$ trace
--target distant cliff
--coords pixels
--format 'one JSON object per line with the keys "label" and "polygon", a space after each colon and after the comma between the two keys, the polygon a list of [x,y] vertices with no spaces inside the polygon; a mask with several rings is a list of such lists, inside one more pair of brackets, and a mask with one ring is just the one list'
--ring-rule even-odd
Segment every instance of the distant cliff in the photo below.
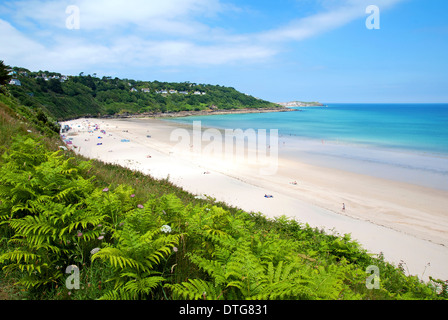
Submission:
{"label": "distant cliff", "polygon": [[292,101],[290,102],[286,102],[276,103],[284,107],[311,107],[320,106],[324,106],[324,105],[318,102],[308,102],[296,101]]}

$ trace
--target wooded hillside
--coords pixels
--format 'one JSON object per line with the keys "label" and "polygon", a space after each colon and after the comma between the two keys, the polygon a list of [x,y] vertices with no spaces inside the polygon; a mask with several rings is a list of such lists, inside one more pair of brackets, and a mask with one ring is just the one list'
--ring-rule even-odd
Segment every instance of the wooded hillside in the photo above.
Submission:
{"label": "wooded hillside", "polygon": [[59,73],[44,71],[32,72],[23,68],[13,67],[12,72],[12,78],[20,81],[20,85],[9,85],[10,92],[24,105],[35,108],[41,108],[59,120],[63,120],[83,116],[110,115],[128,113],[135,114],[139,113],[193,111],[215,109],[268,108],[275,108],[281,106],[240,92],[233,88],[216,85],[189,83],[191,82],[173,83],[154,81],[140,81],[107,77],[100,78],[95,75],[85,75],[81,73],[77,76],[65,76]]}

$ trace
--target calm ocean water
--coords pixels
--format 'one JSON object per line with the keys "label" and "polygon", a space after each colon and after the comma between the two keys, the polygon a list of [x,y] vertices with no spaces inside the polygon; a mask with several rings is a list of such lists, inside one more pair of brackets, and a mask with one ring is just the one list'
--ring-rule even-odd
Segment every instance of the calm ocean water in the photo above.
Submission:
{"label": "calm ocean water", "polygon": [[328,107],[297,108],[301,112],[220,115],[180,118],[171,121],[190,123],[200,120],[203,127],[210,127],[236,129],[279,129],[280,145],[284,152],[293,152],[305,161],[363,173],[372,173],[376,175],[448,190],[448,104],[328,104]]}
{"label": "calm ocean water", "polygon": [[368,145],[386,148],[395,148],[443,154],[448,155],[448,104],[329,104],[328,107],[298,108],[302,112],[229,115],[223,115],[192,117],[175,119],[175,121],[190,123],[194,121],[202,121],[202,126],[223,128],[258,129],[278,129],[280,135],[293,136],[318,140],[335,141],[342,143],[361,145]]}

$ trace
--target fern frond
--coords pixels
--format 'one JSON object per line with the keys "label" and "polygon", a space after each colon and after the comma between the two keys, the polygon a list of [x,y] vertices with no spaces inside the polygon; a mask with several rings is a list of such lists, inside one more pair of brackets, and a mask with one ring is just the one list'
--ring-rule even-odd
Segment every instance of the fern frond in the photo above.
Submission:
{"label": "fern frond", "polygon": [[102,296],[99,300],[132,300],[143,299],[151,294],[153,290],[160,286],[165,279],[160,276],[150,276],[151,272],[141,278],[138,274],[132,273],[125,273],[120,274],[122,278],[129,277],[133,279],[126,282],[116,282],[119,284],[115,288]]}
{"label": "fern frond", "polygon": [[252,295],[249,299],[261,300],[294,299],[311,298],[314,294],[313,290],[308,286],[311,281],[308,267],[299,263],[289,261],[285,264],[282,260],[275,268],[273,263],[269,262],[266,267],[266,274],[262,277],[267,280],[263,284],[263,288],[256,294]]}
{"label": "fern frond", "polygon": [[38,260],[40,257],[40,255],[21,250],[15,250],[2,254],[0,257],[0,263],[2,263],[5,261],[13,261],[17,264],[19,264],[23,262],[26,263],[30,263],[30,262]]}
{"label": "fern frond", "polygon": [[150,277],[146,277],[142,279],[135,279],[127,282],[124,286],[124,290],[130,293],[131,295],[136,296],[148,295],[156,288],[161,285],[161,283],[166,280],[162,277],[158,276],[152,276]]}
{"label": "fern frond", "polygon": [[127,291],[123,288],[121,288],[117,290],[111,290],[109,291],[98,299],[98,300],[102,300],[117,301],[123,300],[127,301],[132,300],[136,300],[136,296]]}
{"label": "fern frond", "polygon": [[45,278],[45,279],[33,277],[31,276],[27,276],[21,279],[16,284],[21,285],[27,288],[27,289],[34,288],[46,285],[52,283],[57,283],[58,281],[62,276],[62,274],[58,274],[53,276]]}
{"label": "fern frond", "polygon": [[97,259],[101,259],[109,261],[113,267],[117,268],[124,269],[128,267],[139,269],[145,269],[143,265],[139,262],[133,259],[128,257],[120,250],[116,248],[109,247],[101,250],[97,253],[92,256],[91,260],[92,262]]}
{"label": "fern frond", "polygon": [[212,283],[201,279],[190,279],[186,282],[182,282],[181,284],[165,284],[164,286],[172,291],[174,299],[179,300],[216,300],[223,299],[223,288],[220,286],[216,286]]}
{"label": "fern frond", "polygon": [[222,264],[222,262],[214,260],[209,260],[195,254],[189,254],[188,257],[190,260],[192,262],[212,277],[217,285],[226,284],[227,280],[225,265]]}

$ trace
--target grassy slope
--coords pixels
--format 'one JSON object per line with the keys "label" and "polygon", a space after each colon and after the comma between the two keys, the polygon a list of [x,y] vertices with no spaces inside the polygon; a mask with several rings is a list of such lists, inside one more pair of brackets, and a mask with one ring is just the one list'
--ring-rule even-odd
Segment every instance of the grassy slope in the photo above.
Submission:
{"label": "grassy slope", "polygon": [[[156,180],[150,177],[116,166],[93,161],[91,169],[85,174],[86,178],[95,177],[93,184],[98,188],[109,187],[112,191],[121,185],[127,185],[134,189],[136,197],[142,204],[153,197],[159,198],[164,195],[175,194],[182,202],[184,206],[195,205],[206,206],[215,205],[224,209],[228,219],[236,219],[244,224],[243,233],[263,237],[271,237],[280,244],[284,241],[292,241],[300,247],[295,254],[311,267],[320,268],[327,270],[341,270],[352,275],[358,274],[357,279],[345,278],[343,284],[351,295],[364,299],[387,299],[404,298],[431,299],[442,298],[431,291],[428,286],[421,284],[415,277],[406,277],[402,268],[397,268],[385,263],[381,258],[373,258],[366,254],[364,250],[346,236],[342,237],[326,234],[293,221],[282,218],[270,220],[259,214],[249,214],[235,208],[230,207],[223,203],[215,203],[214,199],[202,200],[196,199],[192,195],[164,180]],[[0,122],[1,142],[2,146],[8,147],[11,143],[13,136],[19,135],[30,136],[41,140],[49,150],[56,150],[60,142],[42,122],[36,121],[34,113],[21,105],[14,99],[0,94]],[[42,298],[42,294],[31,291],[25,293],[11,287],[12,279],[21,275],[15,274],[13,278],[1,276],[0,288],[0,298]],[[373,264],[380,267],[382,290],[369,290],[365,289],[366,267]],[[195,277],[210,280],[208,276],[197,268],[200,263],[195,266],[185,257],[176,262],[184,265],[182,277],[190,278]],[[57,299],[62,289],[56,287],[44,298],[49,299]],[[76,163],[80,163],[86,159],[67,153],[64,157],[74,157]],[[97,298],[102,294],[99,291],[88,297],[79,296],[78,299],[88,299]],[[2,239],[0,253],[5,249],[7,239]],[[195,217],[185,217],[184,223],[192,222]],[[193,233],[191,243],[196,240]],[[105,275],[110,269],[105,268]],[[237,236],[231,233],[232,238]],[[32,118],[30,122],[26,117]],[[26,116],[21,116],[17,111]],[[446,297],[446,291],[442,294]],[[179,280],[176,284],[181,285]]]}

